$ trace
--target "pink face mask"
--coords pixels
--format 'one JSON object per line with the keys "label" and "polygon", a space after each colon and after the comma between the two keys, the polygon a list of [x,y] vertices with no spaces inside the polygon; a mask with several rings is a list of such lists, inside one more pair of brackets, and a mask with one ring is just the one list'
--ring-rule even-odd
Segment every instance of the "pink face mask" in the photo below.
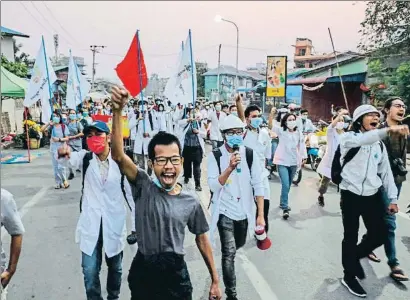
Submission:
{"label": "pink face mask", "polygon": [[94,136],[87,138],[87,145],[90,150],[91,151],[96,154],[101,154],[104,150],[106,146],[105,136]]}

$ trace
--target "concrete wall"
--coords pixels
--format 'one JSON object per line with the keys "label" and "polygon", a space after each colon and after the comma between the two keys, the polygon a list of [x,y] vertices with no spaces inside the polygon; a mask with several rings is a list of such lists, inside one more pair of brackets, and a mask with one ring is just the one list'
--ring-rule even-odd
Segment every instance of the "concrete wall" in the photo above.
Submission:
{"label": "concrete wall", "polygon": [[14,51],[14,49],[12,37],[8,36],[2,36],[1,39],[1,54],[5,56],[7,59],[8,60],[12,62],[15,62]]}
{"label": "concrete wall", "polygon": [[9,117],[10,123],[10,128],[11,132],[22,133],[23,131],[23,114],[24,110],[23,105],[23,99],[16,99],[11,98],[7,99],[3,99],[2,102],[2,112],[7,112]]}

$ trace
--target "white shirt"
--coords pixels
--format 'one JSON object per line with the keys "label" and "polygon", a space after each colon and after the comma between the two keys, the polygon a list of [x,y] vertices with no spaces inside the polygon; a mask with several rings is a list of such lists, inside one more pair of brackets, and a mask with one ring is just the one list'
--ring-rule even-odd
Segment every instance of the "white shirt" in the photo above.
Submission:
{"label": "white shirt", "polygon": [[222,214],[233,220],[238,221],[243,220],[247,218],[245,210],[242,205],[241,201],[245,201],[240,197],[239,189],[240,190],[239,183],[240,185],[238,174],[235,170],[226,181],[225,186],[224,193],[221,194],[220,205],[220,214]]}
{"label": "white shirt", "polygon": [[318,173],[328,178],[331,178],[331,169],[334,156],[335,153],[338,146],[339,146],[341,133],[340,135],[335,128],[330,125],[329,125],[327,129],[326,136],[327,140],[326,151],[317,169],[317,173]]}
{"label": "white shirt", "polygon": [[[154,135],[158,133],[157,122],[155,122],[155,114],[151,111],[152,117],[152,129],[151,124],[149,120],[149,113],[145,110],[144,116],[144,120],[139,120],[138,127],[136,131],[133,153],[137,154],[141,154],[148,155],[148,145]],[[136,127],[137,123],[136,114],[130,119],[129,124],[129,128]],[[149,133],[149,137],[143,137],[144,129],[144,122],[145,124],[145,133]]]}
{"label": "white shirt", "polygon": [[[121,187],[121,173],[117,163],[113,161],[110,153],[107,159],[109,162],[101,162],[94,153],[85,175],[82,202],[82,210],[77,224],[76,233],[76,242],[80,244],[80,250],[91,257],[99,237],[101,221],[102,221],[103,241],[103,247],[108,258],[112,257],[123,251],[125,244],[127,207]],[[79,152],[72,152],[69,162],[73,169],[81,169],[86,150],[82,150]],[[131,209],[134,210],[134,204],[129,183],[125,177],[124,182],[124,186],[127,196],[128,203],[131,205]],[[104,175],[108,166],[107,178],[103,181]]]}
{"label": "white shirt", "polygon": [[278,135],[279,141],[276,151],[274,156],[273,163],[277,165],[290,166],[299,166],[303,159],[307,158],[307,153],[303,135],[300,129],[289,133],[289,130],[284,131],[282,127],[274,126],[272,130]]}
{"label": "white shirt", "polygon": [[268,132],[264,127],[258,131],[260,132],[255,131],[247,130],[245,134],[244,141],[244,146],[245,146],[253,150],[258,158],[257,162],[259,162],[262,171],[261,173],[264,183],[265,194],[264,197],[266,200],[270,199],[270,184],[267,178],[269,175],[269,171],[265,167],[266,159],[271,159],[272,154],[271,139]]}
{"label": "white shirt", "polygon": [[210,132],[210,140],[221,141],[223,141],[222,135],[220,129],[220,125],[223,121],[226,116],[226,114],[222,111],[220,111],[219,119],[217,116],[217,112],[215,111],[209,112],[208,119],[211,123]]}
{"label": "white shirt", "polygon": [[158,126],[158,131],[167,131],[167,116],[165,111],[159,112],[161,111],[155,113]]}
{"label": "white shirt", "polygon": [[301,131],[302,133],[305,132],[315,132],[317,129],[313,124],[311,120],[310,119],[306,119],[304,120],[300,117],[298,117],[297,120],[297,129]]}

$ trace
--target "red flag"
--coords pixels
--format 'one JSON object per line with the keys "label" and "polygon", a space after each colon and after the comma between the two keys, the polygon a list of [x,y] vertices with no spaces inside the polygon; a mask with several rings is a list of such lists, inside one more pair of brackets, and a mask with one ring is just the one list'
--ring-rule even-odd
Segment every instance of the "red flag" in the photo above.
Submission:
{"label": "red flag", "polygon": [[118,76],[121,80],[125,87],[130,93],[134,97],[138,95],[148,84],[148,80],[146,68],[142,51],[138,38],[138,34],[135,35],[128,51],[123,61],[118,64],[115,70],[116,70]]}

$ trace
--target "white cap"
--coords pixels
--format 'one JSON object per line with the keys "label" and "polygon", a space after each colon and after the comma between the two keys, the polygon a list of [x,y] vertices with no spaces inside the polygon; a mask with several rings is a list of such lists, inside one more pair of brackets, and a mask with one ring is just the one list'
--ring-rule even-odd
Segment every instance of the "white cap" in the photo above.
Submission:
{"label": "white cap", "polygon": [[228,115],[223,121],[220,126],[220,130],[223,131],[227,131],[225,130],[240,128],[242,129],[246,127],[246,124],[241,121],[238,117],[232,114]]}
{"label": "white cap", "polygon": [[364,104],[356,108],[353,114],[353,122],[355,122],[362,116],[369,113],[378,113],[380,117],[380,112],[373,106],[368,104]]}

